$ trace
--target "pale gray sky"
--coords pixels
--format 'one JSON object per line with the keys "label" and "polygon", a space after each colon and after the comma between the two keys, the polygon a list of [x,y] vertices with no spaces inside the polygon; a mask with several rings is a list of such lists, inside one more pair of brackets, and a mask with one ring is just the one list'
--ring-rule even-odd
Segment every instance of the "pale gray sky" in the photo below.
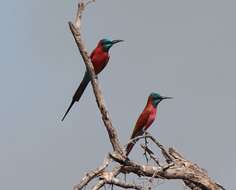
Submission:
{"label": "pale gray sky", "polygon": [[[229,189],[236,189],[234,165],[236,159],[235,146],[236,142],[235,137],[236,79],[235,52],[236,48],[235,1],[205,0],[192,1],[186,0],[171,0],[167,1],[155,0],[148,1],[134,0],[130,1],[122,0],[117,1],[97,0],[96,4],[90,6],[83,18],[83,36],[90,51],[94,48],[98,40],[105,37],[113,39],[123,39],[127,41],[111,49],[111,58],[108,66],[99,77],[104,94],[114,125],[118,131],[121,141],[125,144],[142,109],[150,92],[155,91],[168,96],[173,96],[175,99],[160,103],[158,118],[150,130],[165,146],[173,146],[188,158],[207,170],[210,176]],[[67,1],[45,0],[38,1],[26,0],[6,0],[1,2],[0,13],[1,28],[0,42],[1,57],[0,80],[1,89],[0,110],[1,117],[0,132],[0,189],[9,190],[15,189],[24,190],[56,190],[72,189],[86,171],[92,169],[102,162],[104,155],[111,149],[90,86],[85,92],[79,104],[75,105],[63,123],[60,120],[65,111],[78,84],[82,78],[85,69],[66,22],[74,19],[76,8],[76,0]],[[184,189],[181,183],[166,183],[159,186],[159,190],[176,189]],[[138,158],[135,149],[130,158]]]}

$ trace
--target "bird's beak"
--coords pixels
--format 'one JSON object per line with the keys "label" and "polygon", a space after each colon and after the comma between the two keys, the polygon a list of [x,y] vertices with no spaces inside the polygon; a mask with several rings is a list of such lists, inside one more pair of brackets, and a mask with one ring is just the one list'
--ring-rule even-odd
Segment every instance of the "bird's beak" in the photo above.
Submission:
{"label": "bird's beak", "polygon": [[166,97],[162,96],[162,100],[165,99],[173,99],[173,97]]}
{"label": "bird's beak", "polygon": [[112,42],[112,46],[113,45],[117,43],[125,41],[123,40],[113,40]]}

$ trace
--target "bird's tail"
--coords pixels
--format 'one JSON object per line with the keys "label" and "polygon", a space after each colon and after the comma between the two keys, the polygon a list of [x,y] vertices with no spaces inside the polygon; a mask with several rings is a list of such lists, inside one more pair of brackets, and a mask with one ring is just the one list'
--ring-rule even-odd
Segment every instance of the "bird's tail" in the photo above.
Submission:
{"label": "bird's tail", "polygon": [[140,131],[139,129],[136,125],[134,129],[134,130],[130,138],[130,144],[129,142],[126,148],[126,156],[128,156],[135,144],[138,140],[137,139],[135,140],[133,139],[139,136],[143,135],[144,131],[141,129]]}
{"label": "bird's tail", "polygon": [[83,79],[80,84],[75,93],[69,106],[63,117],[61,121],[63,121],[65,118],[67,114],[68,114],[74,103],[79,101],[83,93],[87,86],[90,81],[90,77],[88,73],[86,72]]}
{"label": "bird's tail", "polygon": [[128,144],[126,148],[126,156],[128,156],[133,147],[135,143],[136,142],[132,142]]}

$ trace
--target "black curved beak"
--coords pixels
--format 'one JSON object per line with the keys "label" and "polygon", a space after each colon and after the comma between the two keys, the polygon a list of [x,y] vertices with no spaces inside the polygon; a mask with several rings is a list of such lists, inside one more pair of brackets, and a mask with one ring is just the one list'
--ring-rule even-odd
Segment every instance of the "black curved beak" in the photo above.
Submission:
{"label": "black curved beak", "polygon": [[168,97],[162,96],[162,100],[165,99],[173,99],[173,97]]}
{"label": "black curved beak", "polygon": [[113,40],[112,42],[112,46],[113,45],[117,43],[125,41],[123,40]]}

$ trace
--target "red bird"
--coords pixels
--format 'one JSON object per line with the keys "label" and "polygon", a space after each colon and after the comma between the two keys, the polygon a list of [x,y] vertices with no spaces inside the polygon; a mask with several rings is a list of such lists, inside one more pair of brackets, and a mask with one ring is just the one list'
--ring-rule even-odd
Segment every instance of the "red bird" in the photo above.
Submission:
{"label": "red bird", "polygon": [[[137,121],[134,129],[130,139],[132,139],[138,136],[139,136],[143,135],[145,131],[149,128],[154,121],[156,116],[157,111],[157,107],[160,102],[164,99],[171,99],[171,97],[164,97],[160,95],[157,93],[151,93],[148,98],[147,104],[146,105],[143,111],[139,117]],[[135,142],[132,142],[128,144],[126,148],[126,155],[128,156],[133,147]]]}
{"label": "red bird", "polygon": [[[109,50],[114,44],[124,41],[122,40],[114,40],[112,41],[107,39],[104,39],[100,40],[97,46],[92,52],[90,56],[91,61],[93,65],[95,72],[95,74],[99,74],[105,67],[107,64],[109,60]],[[87,70],[84,75],[83,79],[80,84],[73,97],[71,103],[68,108],[62,119],[62,121],[63,121],[70,110],[74,103],[79,101],[83,93],[91,79],[89,74]]]}

